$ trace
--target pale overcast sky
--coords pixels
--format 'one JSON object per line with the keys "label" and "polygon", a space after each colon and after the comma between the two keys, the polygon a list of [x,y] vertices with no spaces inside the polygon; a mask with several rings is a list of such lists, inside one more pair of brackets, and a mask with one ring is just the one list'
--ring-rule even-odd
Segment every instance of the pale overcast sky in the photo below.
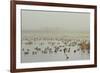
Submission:
{"label": "pale overcast sky", "polygon": [[34,11],[22,10],[22,31],[54,31],[54,32],[58,31],[73,32],[89,32],[90,28],[89,29],[90,25],[90,14],[88,13],[82,13],[66,12],[58,12],[42,11]]}

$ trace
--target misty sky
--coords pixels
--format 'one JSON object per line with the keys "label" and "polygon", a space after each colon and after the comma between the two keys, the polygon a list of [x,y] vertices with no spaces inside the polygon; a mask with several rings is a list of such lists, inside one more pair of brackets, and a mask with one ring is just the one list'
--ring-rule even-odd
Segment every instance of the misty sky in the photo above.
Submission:
{"label": "misty sky", "polygon": [[73,32],[89,32],[90,28],[89,29],[90,25],[90,14],[88,13],[82,13],[66,12],[60,12],[44,11],[36,11],[22,10],[22,23],[21,21],[22,25],[22,31],[56,31],[54,32],[58,31]]}

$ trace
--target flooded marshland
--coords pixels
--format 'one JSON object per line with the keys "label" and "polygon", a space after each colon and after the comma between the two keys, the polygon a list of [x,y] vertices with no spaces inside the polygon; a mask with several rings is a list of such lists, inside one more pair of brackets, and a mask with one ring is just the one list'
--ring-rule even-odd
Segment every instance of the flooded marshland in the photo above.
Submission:
{"label": "flooded marshland", "polygon": [[22,38],[21,42],[22,40],[21,49],[21,62],[24,63],[39,62],[44,62],[59,61],[66,61],[81,60],[86,60],[90,59],[90,44],[89,35],[86,33],[56,33],[58,32],[54,33],[47,33],[49,32],[44,33],[38,32],[39,33],[35,32],[37,33],[33,32],[23,32],[22,34]]}

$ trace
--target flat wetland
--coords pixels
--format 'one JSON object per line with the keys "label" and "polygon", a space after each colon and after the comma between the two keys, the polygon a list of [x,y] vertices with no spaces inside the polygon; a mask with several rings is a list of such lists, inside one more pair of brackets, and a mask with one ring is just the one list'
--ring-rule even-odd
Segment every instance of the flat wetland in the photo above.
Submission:
{"label": "flat wetland", "polygon": [[24,63],[40,62],[45,62],[60,61],[67,61],[82,60],[86,60],[90,59],[90,40],[89,33],[77,33],[69,32],[71,33],[62,32],[64,33],[60,32],[52,32],[54,33],[50,32],[22,32],[21,41],[21,62]]}

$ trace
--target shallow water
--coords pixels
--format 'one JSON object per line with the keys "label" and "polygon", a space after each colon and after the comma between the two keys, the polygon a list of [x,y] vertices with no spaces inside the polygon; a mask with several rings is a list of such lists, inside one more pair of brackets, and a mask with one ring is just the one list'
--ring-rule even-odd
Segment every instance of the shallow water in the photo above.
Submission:
{"label": "shallow water", "polygon": [[57,61],[64,61],[79,60],[86,60],[90,59],[90,52],[89,54],[90,49],[89,51],[90,48],[83,50],[81,48],[79,44],[84,41],[86,41],[86,43],[89,42],[89,37],[88,35],[76,34],[59,34],[61,35],[57,34],[58,35],[54,34],[42,34],[38,33],[40,34],[33,33],[29,34],[31,33],[26,34],[28,33],[23,33],[22,35],[22,39],[21,54],[21,62],[24,63],[29,62],[27,63],[36,62],[42,62]]}

